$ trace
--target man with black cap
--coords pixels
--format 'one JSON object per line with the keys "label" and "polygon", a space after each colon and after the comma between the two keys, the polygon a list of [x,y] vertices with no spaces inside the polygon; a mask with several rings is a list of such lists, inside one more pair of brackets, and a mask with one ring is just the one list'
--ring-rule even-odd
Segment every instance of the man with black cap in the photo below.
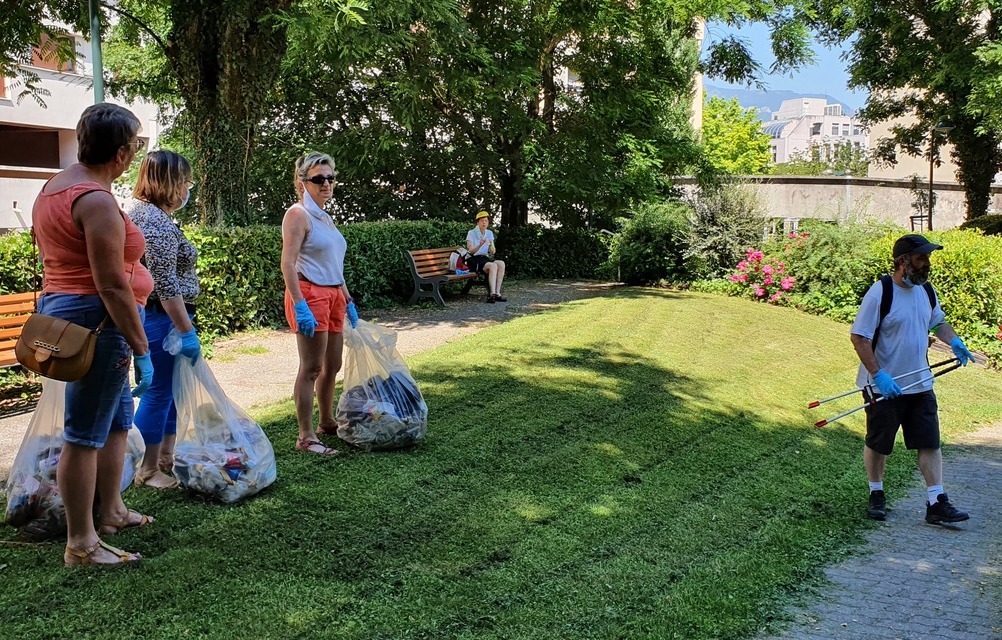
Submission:
{"label": "man with black cap", "polygon": [[[956,358],[964,365],[974,358],[948,323],[935,295],[928,284],[931,251],[944,248],[917,234],[909,234],[898,239],[893,246],[894,270],[890,282],[876,282],[866,293],[851,329],[851,342],[861,362],[857,380],[866,401],[874,399],[874,387],[884,398],[866,408],[866,429],[864,463],[870,486],[868,517],[883,521],[886,516],[883,476],[887,456],[891,454],[898,427],[902,429],[906,448],[918,450],[919,466],[927,485],[926,521],[932,524],[952,523],[968,520],[969,516],[955,507],[943,491],[938,409],[927,355],[930,331],[951,347]],[[885,294],[891,294],[891,305],[882,310],[881,300]]]}

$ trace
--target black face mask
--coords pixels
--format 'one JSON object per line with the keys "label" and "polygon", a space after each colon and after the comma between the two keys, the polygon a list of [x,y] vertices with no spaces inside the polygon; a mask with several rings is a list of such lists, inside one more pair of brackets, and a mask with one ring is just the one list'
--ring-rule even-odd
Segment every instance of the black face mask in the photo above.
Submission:
{"label": "black face mask", "polygon": [[921,286],[928,282],[930,271],[930,266],[921,269],[913,266],[910,260],[905,264],[905,273],[903,277],[903,281],[908,287]]}

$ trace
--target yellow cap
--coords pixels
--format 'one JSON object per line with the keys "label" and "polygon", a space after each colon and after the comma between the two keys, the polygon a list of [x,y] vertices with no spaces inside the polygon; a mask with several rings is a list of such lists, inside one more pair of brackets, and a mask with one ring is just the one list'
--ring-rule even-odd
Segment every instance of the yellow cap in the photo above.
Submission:
{"label": "yellow cap", "polygon": [[486,211],[481,211],[476,214],[475,218],[476,222],[483,218],[489,218],[490,214]]}

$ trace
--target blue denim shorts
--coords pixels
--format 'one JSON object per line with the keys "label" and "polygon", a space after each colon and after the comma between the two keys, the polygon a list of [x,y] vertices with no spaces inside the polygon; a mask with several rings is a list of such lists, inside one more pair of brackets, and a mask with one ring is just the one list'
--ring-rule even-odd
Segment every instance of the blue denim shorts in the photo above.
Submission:
{"label": "blue denim shorts", "polygon": [[[66,384],[64,430],[63,437],[66,442],[85,447],[102,448],[111,431],[125,431],[131,427],[133,420],[133,402],[128,378],[133,351],[125,339],[109,321],[98,336],[91,369],[82,379]],[[100,295],[51,293],[39,297],[38,308],[40,313],[61,318],[88,328],[95,328],[108,316]]]}

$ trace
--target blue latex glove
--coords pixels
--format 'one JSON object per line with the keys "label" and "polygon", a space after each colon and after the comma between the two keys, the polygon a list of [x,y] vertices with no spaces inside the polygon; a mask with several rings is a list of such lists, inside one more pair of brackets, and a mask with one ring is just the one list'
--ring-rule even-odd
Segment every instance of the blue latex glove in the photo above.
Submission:
{"label": "blue latex glove", "polygon": [[193,364],[198,360],[201,351],[200,342],[197,336],[195,328],[193,328],[188,332],[180,334],[181,343],[180,354],[188,357]]}
{"label": "blue latex glove", "polygon": [[294,305],[298,332],[307,337],[313,337],[317,324],[316,320],[305,299],[303,299]]}
{"label": "blue latex glove", "polygon": [[964,367],[969,362],[973,361],[974,359],[971,353],[967,348],[963,341],[959,336],[955,336],[951,341],[950,345],[955,356],[961,363]]}
{"label": "blue latex glove", "polygon": [[357,309],[353,300],[348,302],[346,311],[349,322],[352,328],[356,328],[359,320]]}
{"label": "blue latex glove", "polygon": [[881,393],[885,398],[890,399],[900,396],[903,390],[899,386],[888,373],[881,369],[873,377],[873,382],[879,389]]}
{"label": "blue latex glove", "polygon": [[153,376],[154,370],[150,355],[151,354],[147,353],[143,355],[134,356],[134,368],[137,385],[132,391],[132,397],[138,397],[147,391],[151,384]]}

